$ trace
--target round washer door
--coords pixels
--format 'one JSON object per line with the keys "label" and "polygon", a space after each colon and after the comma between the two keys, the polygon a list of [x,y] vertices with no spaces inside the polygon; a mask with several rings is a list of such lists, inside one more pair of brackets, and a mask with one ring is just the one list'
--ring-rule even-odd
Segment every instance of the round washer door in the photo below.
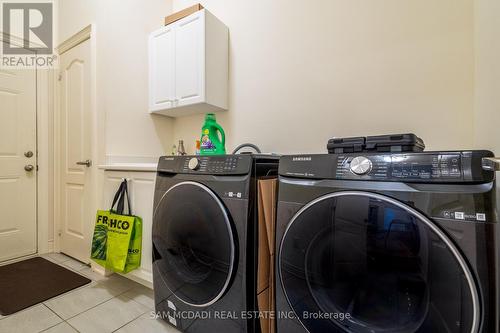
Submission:
{"label": "round washer door", "polygon": [[414,209],[392,198],[368,192],[346,192],[328,194],[313,201],[301,209],[291,220],[280,245],[279,262],[280,280],[288,302],[301,324],[311,333],[330,332],[380,333],[385,332],[478,332],[480,316],[479,296],[473,276],[462,255],[450,239],[430,220]]}
{"label": "round washer door", "polygon": [[202,184],[187,181],[179,183],[172,187],[165,193],[155,209],[153,227],[153,240],[155,255],[155,264],[160,273],[160,277],[172,293],[181,301],[189,305],[201,307],[212,304],[222,297],[229,285],[235,261],[235,242],[230,220],[226,209],[221,201],[212,190]]}

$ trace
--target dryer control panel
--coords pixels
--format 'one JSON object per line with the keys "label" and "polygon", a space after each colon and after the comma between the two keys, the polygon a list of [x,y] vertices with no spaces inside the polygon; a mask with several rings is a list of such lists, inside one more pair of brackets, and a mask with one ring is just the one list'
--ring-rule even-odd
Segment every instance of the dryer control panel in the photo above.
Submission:
{"label": "dryer control panel", "polygon": [[191,156],[185,155],[187,156],[167,156],[161,157],[158,166],[158,172],[168,173],[183,174],[237,175],[242,174],[248,174],[250,171],[252,163],[252,157],[243,155],[233,155]]}
{"label": "dryer control panel", "polygon": [[374,155],[366,157],[362,156],[354,156],[340,155],[337,158],[336,173],[336,179],[359,179],[359,176],[368,176],[365,178],[382,179],[387,179],[392,178],[402,180],[425,180],[438,179],[461,180],[463,168],[461,161],[461,154],[443,154],[429,155],[425,154],[419,155],[416,154],[412,155],[399,154],[395,155]]}
{"label": "dryer control panel", "polygon": [[308,155],[284,156],[280,162],[280,175],[303,178],[350,180],[367,180],[436,183],[485,182],[494,180],[494,172],[482,169],[482,158],[494,156],[490,151],[448,151],[446,152],[397,153],[360,153],[338,154]]}

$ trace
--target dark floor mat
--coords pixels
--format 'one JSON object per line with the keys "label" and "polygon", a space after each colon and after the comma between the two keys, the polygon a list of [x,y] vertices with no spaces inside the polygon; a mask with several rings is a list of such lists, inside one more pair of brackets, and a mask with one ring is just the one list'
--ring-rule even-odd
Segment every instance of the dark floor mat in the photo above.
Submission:
{"label": "dark floor mat", "polygon": [[30,259],[3,266],[0,266],[0,315],[6,316],[66,292],[84,285],[90,283],[91,280],[40,257]]}

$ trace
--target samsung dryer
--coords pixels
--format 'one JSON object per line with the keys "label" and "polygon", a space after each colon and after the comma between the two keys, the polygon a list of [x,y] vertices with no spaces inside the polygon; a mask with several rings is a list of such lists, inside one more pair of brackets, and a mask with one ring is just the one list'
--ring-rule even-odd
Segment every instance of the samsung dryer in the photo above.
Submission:
{"label": "samsung dryer", "polygon": [[258,328],[258,319],[244,313],[256,311],[257,221],[257,202],[256,198],[257,177],[277,172],[278,158],[265,155],[221,155],[217,156],[166,156],[159,159],[155,194],[152,238],[153,244],[153,276],[156,313],[163,319],[183,332],[255,332]]}
{"label": "samsung dryer", "polygon": [[495,198],[495,173],[482,168],[482,160],[493,155],[487,151],[454,151],[446,152],[304,155],[285,156],[280,160],[279,199],[277,217],[277,289],[278,333],[297,333],[350,332],[357,333],[408,332],[459,333],[498,332],[499,314],[498,240],[499,236],[497,209]]}

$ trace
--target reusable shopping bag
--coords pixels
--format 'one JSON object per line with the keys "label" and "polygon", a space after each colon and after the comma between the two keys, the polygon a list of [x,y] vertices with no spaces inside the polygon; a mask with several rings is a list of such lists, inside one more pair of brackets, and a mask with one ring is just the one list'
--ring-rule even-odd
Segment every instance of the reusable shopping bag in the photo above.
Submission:
{"label": "reusable shopping bag", "polygon": [[[131,212],[127,181],[123,180],[113,199],[111,209],[107,211],[101,210],[97,212],[92,244],[91,255],[91,259],[100,265],[115,272],[127,273],[139,267],[141,263],[142,237],[142,219],[138,216],[134,216]],[[127,213],[125,213],[125,198],[127,201]]]}

